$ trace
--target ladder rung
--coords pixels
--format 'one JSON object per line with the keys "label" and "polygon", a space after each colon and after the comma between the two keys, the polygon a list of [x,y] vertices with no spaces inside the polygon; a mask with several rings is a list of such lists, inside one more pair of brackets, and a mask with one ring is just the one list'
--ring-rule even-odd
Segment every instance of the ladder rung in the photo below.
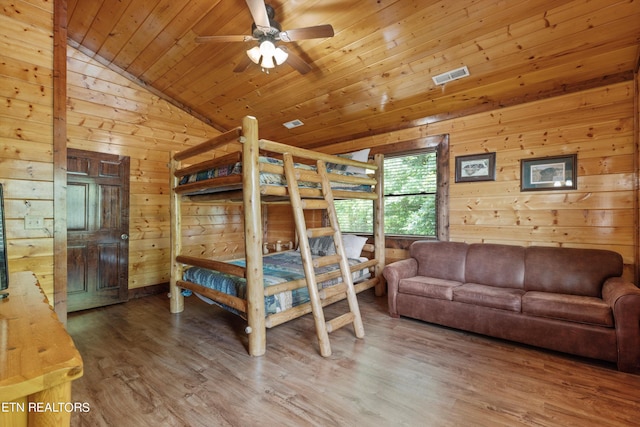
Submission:
{"label": "ladder rung", "polygon": [[337,254],[333,255],[332,255],[316,258],[313,261],[313,265],[317,268],[333,264],[338,264],[341,260],[341,256]]}
{"label": "ladder rung", "polygon": [[307,210],[316,209],[328,209],[329,205],[327,201],[322,199],[304,199],[302,200],[301,201],[303,210],[304,209],[309,209]]}
{"label": "ladder rung", "polygon": [[[285,176],[289,184],[288,192],[293,210],[296,231],[300,234],[303,250],[303,258],[306,281],[321,355],[327,357],[331,355],[331,348],[328,333],[340,328],[350,323],[353,324],[355,335],[361,339],[364,335],[364,330],[351,275],[351,270],[347,264],[346,256],[341,244],[336,244],[339,254],[316,258],[314,261],[309,256],[309,245],[308,238],[331,236],[336,240],[340,234],[339,226],[336,220],[335,208],[331,202],[333,195],[330,183],[330,177],[325,168],[324,161],[319,160],[317,174],[303,178],[322,183],[322,187],[313,196],[306,193],[307,189],[299,189],[298,180],[304,173],[296,170],[291,153],[285,152],[283,155]],[[344,295],[349,302],[349,312],[328,321],[325,320],[323,304],[328,303],[338,294]],[[305,209],[326,210],[332,226],[306,229]],[[319,290],[317,286],[321,279],[335,278],[341,276],[344,281],[333,286]],[[327,273],[315,274],[314,268],[339,263],[340,269]],[[297,286],[302,280],[286,283],[288,289],[293,283]],[[325,199],[313,200],[317,196]]]}
{"label": "ladder rung", "polygon": [[331,236],[335,234],[337,232],[331,227],[322,227],[320,228],[311,228],[307,229],[307,234],[309,238],[319,237],[326,236]]}
{"label": "ladder rung", "polygon": [[353,323],[355,317],[353,312],[348,312],[331,320],[326,322],[327,330],[330,333],[348,324]]}
{"label": "ladder rung", "polygon": [[341,294],[345,294],[347,290],[346,283],[342,282],[335,285],[319,290],[319,296],[321,300],[328,299],[336,295]]}

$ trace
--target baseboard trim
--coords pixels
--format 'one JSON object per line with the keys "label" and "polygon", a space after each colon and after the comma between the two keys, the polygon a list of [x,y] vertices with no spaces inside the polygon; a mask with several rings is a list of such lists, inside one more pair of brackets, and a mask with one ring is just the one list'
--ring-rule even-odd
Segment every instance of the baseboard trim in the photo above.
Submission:
{"label": "baseboard trim", "polygon": [[129,299],[135,299],[162,293],[168,293],[169,289],[169,283],[160,283],[162,284],[151,285],[133,289],[129,289],[128,295]]}

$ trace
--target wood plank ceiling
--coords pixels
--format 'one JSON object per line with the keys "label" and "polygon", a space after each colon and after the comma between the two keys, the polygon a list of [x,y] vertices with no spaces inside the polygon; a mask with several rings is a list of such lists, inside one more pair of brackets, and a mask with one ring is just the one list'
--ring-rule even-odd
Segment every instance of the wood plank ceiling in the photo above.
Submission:
{"label": "wood plank ceiling", "polygon": [[[632,78],[638,67],[640,39],[640,0],[352,0],[268,0],[276,11],[276,18],[285,30],[330,23],[335,31],[335,37],[286,43],[288,47],[314,66],[311,72],[302,75],[285,62],[267,74],[253,63],[241,74],[232,71],[255,42],[195,43],[196,36],[251,34],[252,19],[245,0],[68,0],[68,43],[104,64],[143,84],[222,130],[237,126],[246,114],[258,117],[263,137],[299,146],[311,147],[523,102]],[[471,76],[436,87],[432,76],[467,65]],[[289,130],[282,124],[295,118],[304,122],[304,126]]]}

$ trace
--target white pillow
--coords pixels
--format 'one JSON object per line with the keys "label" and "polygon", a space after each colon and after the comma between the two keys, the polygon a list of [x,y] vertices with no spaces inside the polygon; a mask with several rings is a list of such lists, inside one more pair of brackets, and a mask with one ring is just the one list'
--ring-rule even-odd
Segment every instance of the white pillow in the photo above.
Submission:
{"label": "white pillow", "polygon": [[[368,239],[365,237],[349,234],[343,234],[342,236],[345,252],[348,258],[353,258],[355,259],[360,258],[362,250]],[[327,256],[336,254],[335,246],[333,241],[333,237],[329,236],[322,236],[324,237],[312,238],[309,239],[310,248],[312,255],[319,256]]]}
{"label": "white pillow", "polygon": [[[366,169],[360,167],[350,166],[340,164],[330,163],[326,164],[328,171],[344,171],[349,173],[360,174],[366,174]],[[338,154],[337,156],[348,159],[363,162],[367,162],[370,150],[370,148],[365,149],[354,152],[342,154]]]}
{"label": "white pillow", "polygon": [[[356,161],[367,162],[370,152],[370,148],[360,150],[352,153],[348,153],[349,158]],[[367,171],[363,168],[351,166],[347,166],[346,172],[361,174],[365,174]]]}
{"label": "white pillow", "polygon": [[365,237],[350,234],[342,235],[343,242],[345,249],[346,254],[348,258],[356,258],[354,259],[360,258],[362,250],[368,239]]}

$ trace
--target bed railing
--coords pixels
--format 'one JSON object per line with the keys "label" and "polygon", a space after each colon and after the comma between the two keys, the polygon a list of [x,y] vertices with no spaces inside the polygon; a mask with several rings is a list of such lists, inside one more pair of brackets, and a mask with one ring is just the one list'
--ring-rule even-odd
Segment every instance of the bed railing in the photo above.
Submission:
{"label": "bed railing", "polygon": [[[288,197],[287,187],[266,185],[260,185],[259,172],[268,172],[285,175],[283,166],[259,162],[260,152],[279,155],[288,153],[303,162],[320,160],[341,165],[358,167],[373,171],[375,177],[351,176],[334,173],[329,174],[329,181],[371,186],[372,191],[334,190],[334,198],[357,198],[373,200],[374,206],[374,245],[368,245],[368,250],[373,250],[376,258],[352,267],[352,271],[364,268],[374,269],[374,277],[355,285],[356,292],[376,285],[376,295],[383,295],[385,286],[382,271],[384,267],[384,250],[382,174],[382,155],[376,155],[374,162],[364,163],[345,158],[296,147],[258,138],[257,120],[252,117],[245,117],[242,125],[207,141],[172,155],[171,162],[171,221],[172,237],[171,254],[172,270],[170,286],[171,312],[176,313],[184,310],[184,303],[180,288],[195,290],[246,314],[249,337],[249,353],[256,356],[266,351],[266,327],[271,327],[310,312],[310,303],[265,318],[264,297],[282,290],[290,290],[306,286],[305,279],[277,285],[264,289],[263,282],[262,259],[263,253],[261,205],[264,196]],[[182,241],[180,212],[183,196],[199,192],[211,186],[223,186],[242,184],[242,188],[234,197],[242,197],[244,208],[244,227],[246,268],[219,261],[182,256]],[[181,280],[186,265],[204,267],[244,277],[247,281],[247,296],[245,300],[203,288]],[[218,177],[179,186],[180,179],[200,170],[236,162],[242,160],[242,174],[225,177]],[[183,166],[182,162],[222,148],[233,142],[242,143],[242,149],[228,154]],[[297,170],[298,181],[317,182],[317,174]],[[339,295],[333,295],[331,290],[323,290],[324,305],[343,299]],[[304,197],[321,197],[321,190],[314,188],[301,188]],[[230,195],[213,196],[212,199],[225,198]],[[207,196],[198,196],[200,201]]]}

